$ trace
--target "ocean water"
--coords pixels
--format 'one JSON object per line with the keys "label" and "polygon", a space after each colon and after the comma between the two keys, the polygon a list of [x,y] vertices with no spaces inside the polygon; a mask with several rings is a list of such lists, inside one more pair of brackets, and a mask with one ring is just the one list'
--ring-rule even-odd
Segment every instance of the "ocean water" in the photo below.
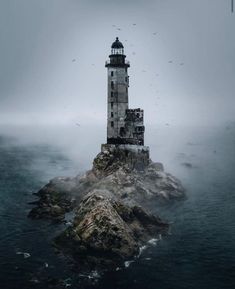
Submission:
{"label": "ocean water", "polygon": [[[92,159],[99,150],[100,139],[81,145],[85,138],[76,143],[77,136],[69,130],[65,130],[51,139],[44,139],[43,134],[35,140],[35,131],[30,134],[9,133],[9,129],[0,131],[0,288],[8,289],[19,288],[56,288],[57,280],[60,279],[62,288],[78,288],[115,289],[120,288],[157,289],[180,289],[187,288],[218,289],[235,288],[235,125],[226,125],[219,127],[192,127],[188,128],[166,127],[151,128],[146,136],[146,142],[150,147],[152,160],[164,162],[165,170],[180,178],[187,191],[187,200],[155,207],[157,214],[171,222],[170,235],[152,241],[143,249],[139,258],[135,260],[127,260],[123,267],[114,272],[81,272],[78,268],[74,268],[70,262],[53,248],[51,241],[66,226],[52,224],[47,221],[37,221],[28,219],[27,215],[31,207],[28,203],[36,199],[31,193],[38,191],[50,179],[56,176],[73,176],[90,167]],[[59,142],[61,135],[66,136],[67,142]],[[68,142],[73,146],[67,146]]]}

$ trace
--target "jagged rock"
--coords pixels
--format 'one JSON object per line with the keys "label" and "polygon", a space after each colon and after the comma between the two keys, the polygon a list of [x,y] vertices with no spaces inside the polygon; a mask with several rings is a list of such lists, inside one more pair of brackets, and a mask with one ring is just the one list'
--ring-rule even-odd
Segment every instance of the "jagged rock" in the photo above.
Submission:
{"label": "jagged rock", "polygon": [[79,261],[89,261],[89,265],[100,265],[108,263],[116,266],[118,263],[138,255],[140,246],[150,239],[157,236],[158,233],[162,232],[168,228],[168,224],[164,222],[159,218],[146,213],[142,208],[137,206],[129,207],[120,202],[108,197],[100,191],[94,190],[85,196],[81,202],[76,212],[76,216],[74,220],[73,225],[55,239],[56,245],[64,251],[75,256],[79,256]]}
{"label": "jagged rock", "polygon": [[180,182],[171,175],[165,172],[162,164],[152,162],[149,158],[148,148],[139,146],[133,147],[123,146],[103,145],[102,150],[94,160],[92,169],[83,175],[72,178],[56,178],[38,192],[39,200],[28,216],[35,218],[48,218],[58,221],[62,221],[66,213],[76,208],[76,216],[71,226],[66,229],[55,241],[56,246],[73,257],[91,266],[113,265],[138,254],[139,247],[160,232],[169,226],[160,219],[145,212],[160,202],[184,198],[184,190]]}
{"label": "jagged rock", "polygon": [[61,221],[64,219],[65,213],[71,211],[76,205],[76,200],[71,193],[73,188],[76,186],[76,178],[63,178],[59,177],[61,178],[56,178],[52,180],[37,193],[35,194],[39,197],[38,201],[31,203],[37,205],[37,206],[30,211],[28,217],[35,219],[42,219],[42,218],[55,220],[56,221]]}
{"label": "jagged rock", "polygon": [[[29,217],[36,218],[51,218],[59,220],[63,220],[65,213],[73,209],[75,205],[79,203],[82,197],[94,189],[110,192],[112,199],[121,200],[128,205],[136,205],[140,204],[145,208],[150,208],[154,201],[167,201],[184,197],[184,190],[179,180],[164,171],[162,164],[152,162],[151,160],[147,161],[146,152],[137,152],[133,151],[129,152],[129,157],[125,157],[127,154],[125,149],[115,148],[106,145],[102,151],[94,160],[92,170],[88,171],[82,176],[78,176],[74,178],[55,178],[37,193],[40,201],[33,203],[38,205],[29,212]],[[139,170],[132,167],[138,163]],[[139,165],[141,160],[143,160],[142,166]],[[134,160],[135,156],[138,162]]]}
{"label": "jagged rock", "polygon": [[[92,170],[88,172],[83,178],[83,183],[89,183],[90,187],[103,190],[104,189],[109,190],[112,194],[114,198],[123,199],[128,205],[140,204],[148,208],[152,201],[180,199],[185,196],[183,188],[179,180],[164,171],[163,165],[160,163],[155,163],[150,160],[146,161],[146,153],[139,152],[135,154],[132,152],[130,158],[125,158],[126,153],[125,150],[115,149],[111,146],[106,145],[98,156],[94,160]],[[140,159],[144,159],[140,170],[133,168],[133,157]]]}
{"label": "jagged rock", "polygon": [[121,145],[103,144],[101,147],[101,151],[93,161],[93,170],[98,177],[103,177],[115,171],[121,167],[131,170],[135,169],[139,171],[144,171],[147,166],[148,166],[150,162],[149,155],[149,148],[145,146],[131,145]]}

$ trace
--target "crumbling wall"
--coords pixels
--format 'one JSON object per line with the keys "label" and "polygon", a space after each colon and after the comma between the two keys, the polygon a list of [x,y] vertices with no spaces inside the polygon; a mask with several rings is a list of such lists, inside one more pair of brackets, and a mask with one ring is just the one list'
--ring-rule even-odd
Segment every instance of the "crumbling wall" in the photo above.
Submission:
{"label": "crumbling wall", "polygon": [[127,143],[140,145],[144,145],[144,134],[145,128],[143,124],[144,118],[144,112],[142,109],[138,108],[136,109],[130,109],[126,110],[125,127],[125,138],[128,140]]}

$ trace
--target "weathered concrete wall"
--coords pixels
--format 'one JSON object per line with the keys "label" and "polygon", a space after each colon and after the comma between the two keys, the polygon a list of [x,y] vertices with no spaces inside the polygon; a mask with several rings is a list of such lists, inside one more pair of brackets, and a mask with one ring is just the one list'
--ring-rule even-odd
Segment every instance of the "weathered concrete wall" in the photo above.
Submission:
{"label": "weathered concrete wall", "polygon": [[106,63],[107,70],[108,74],[108,92],[107,115],[107,144],[129,144],[144,145],[144,133],[145,129],[143,123],[143,116],[144,112],[140,109],[128,109],[128,94],[129,80],[128,71],[129,63],[126,63],[125,59],[126,55],[120,55],[110,55],[110,61]]}
{"label": "weathered concrete wall", "polygon": [[120,134],[120,128],[125,126],[125,121],[126,111],[128,108],[128,73],[126,68],[122,67],[108,67],[108,106],[107,111],[108,109],[107,130],[107,138],[117,138]]}

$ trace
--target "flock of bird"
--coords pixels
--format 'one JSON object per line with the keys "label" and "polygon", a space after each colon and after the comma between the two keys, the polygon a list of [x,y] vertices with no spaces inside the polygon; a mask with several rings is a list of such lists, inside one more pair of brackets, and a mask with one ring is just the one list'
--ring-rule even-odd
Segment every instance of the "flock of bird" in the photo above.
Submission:
{"label": "flock of bird", "polygon": [[[114,29],[115,27],[117,31],[121,31],[123,30],[119,27],[117,27],[114,23],[112,26]],[[153,32],[152,35],[156,36],[158,34],[157,32]],[[173,63],[173,60],[169,60],[168,63],[171,64]],[[133,50],[132,55],[136,55],[136,52],[134,51]],[[185,64],[182,62],[178,65],[182,66]],[[72,62],[76,62],[76,61],[75,57],[73,60],[72,58]],[[137,26],[137,24],[135,23],[133,23],[132,26]],[[134,45],[132,44],[130,44],[130,47],[134,47]],[[142,72],[147,72],[144,70],[142,70]],[[125,42],[129,41],[125,39]],[[93,64],[92,62],[92,66],[96,66]]]}
{"label": "flock of bird", "polygon": [[[119,27],[114,24],[111,26],[118,31],[122,31],[122,28]],[[168,64],[173,64],[174,62],[171,58],[168,62]],[[158,32],[152,32],[153,37],[154,36],[158,35]],[[184,66],[184,62],[180,62],[179,64],[180,66]],[[74,57],[72,60],[73,63],[77,61],[76,57],[75,59]],[[75,123],[76,126],[79,127],[80,127],[80,124],[79,123]],[[136,55],[136,52],[134,51],[132,51],[132,55]],[[148,72],[147,71],[143,69],[141,72],[144,73]],[[159,75],[159,73],[157,73],[156,72],[155,77],[158,77]],[[137,26],[137,24],[135,23],[133,23],[132,26]],[[131,47],[134,47],[134,45],[132,44],[128,45]],[[167,126],[169,126],[169,123],[164,124]],[[128,42],[128,40],[126,39],[123,41]],[[95,64],[93,63],[90,65],[95,66]],[[157,99],[160,99],[160,97],[157,97]],[[158,106],[156,103],[155,106]],[[151,82],[150,85],[151,86],[152,86]],[[158,91],[155,92],[158,93]]]}

